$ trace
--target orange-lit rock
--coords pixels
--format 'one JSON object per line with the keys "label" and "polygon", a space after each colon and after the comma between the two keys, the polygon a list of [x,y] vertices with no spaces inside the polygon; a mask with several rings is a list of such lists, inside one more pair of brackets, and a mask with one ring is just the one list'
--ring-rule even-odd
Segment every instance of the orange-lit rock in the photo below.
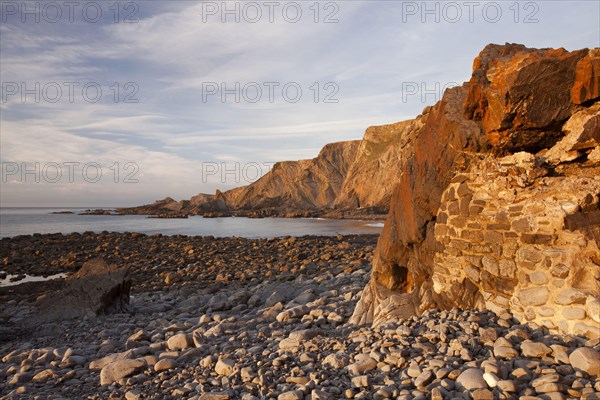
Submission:
{"label": "orange-lit rock", "polygon": [[[571,93],[576,83],[581,87],[580,91],[585,99],[594,91],[592,78],[587,76],[594,73],[593,68],[578,64],[588,53],[587,49],[570,52],[563,49],[530,49],[520,45],[508,44],[503,46],[495,45],[488,45],[475,60],[468,97],[465,103],[465,112],[467,117],[479,122],[491,145],[501,151],[536,151],[552,145],[562,136],[560,128],[573,112],[573,106]],[[576,70],[583,71],[576,75]]]}
{"label": "orange-lit rock", "polygon": [[571,91],[571,99],[574,104],[582,104],[591,101],[598,100],[600,97],[600,49],[590,49],[587,55],[579,61],[576,67],[575,76],[575,82]]}
{"label": "orange-lit rock", "polygon": [[[448,90],[441,101],[431,108],[422,128],[411,137],[412,144],[402,156],[402,174],[392,197],[390,212],[374,256],[371,280],[364,290],[350,322],[380,324],[395,318],[406,318],[430,308],[486,308],[498,311],[507,308],[522,321],[532,321],[561,333],[598,337],[597,316],[589,312],[600,296],[600,170],[596,161],[598,127],[597,122],[598,108],[593,102],[571,103],[571,92],[579,62],[594,51],[537,50],[518,45],[488,45],[475,60],[472,80],[462,87]],[[515,152],[522,149],[543,150],[540,157],[526,152]],[[598,77],[594,69],[587,82],[595,82]],[[554,167],[545,163],[545,156],[553,160]]]}

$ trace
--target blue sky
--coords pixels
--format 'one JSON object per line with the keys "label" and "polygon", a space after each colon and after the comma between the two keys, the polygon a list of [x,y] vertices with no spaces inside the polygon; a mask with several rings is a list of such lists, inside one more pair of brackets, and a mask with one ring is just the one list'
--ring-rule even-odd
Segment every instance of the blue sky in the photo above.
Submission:
{"label": "blue sky", "polygon": [[2,1],[0,29],[0,77],[2,81],[0,159],[2,166],[1,206],[121,206],[147,203],[169,195],[177,199],[247,184],[260,171],[264,174],[274,161],[313,158],[325,143],[361,138],[366,127],[400,121],[418,115],[424,106],[436,103],[444,87],[469,80],[472,60],[487,43],[517,42],[532,47],[563,47],[569,50],[600,46],[600,1],[563,1],[427,2],[393,1],[203,2],[187,1],[75,2],[71,9],[64,2]]}

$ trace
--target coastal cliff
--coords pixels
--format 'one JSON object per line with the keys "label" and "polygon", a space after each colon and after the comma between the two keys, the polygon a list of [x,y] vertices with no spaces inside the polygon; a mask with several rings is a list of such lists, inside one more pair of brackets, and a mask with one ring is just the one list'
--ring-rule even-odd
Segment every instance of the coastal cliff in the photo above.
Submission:
{"label": "coastal cliff", "polygon": [[402,174],[391,198],[391,208],[375,253],[372,274],[352,317],[352,322],[381,324],[390,320],[418,315],[430,308],[467,308],[509,310],[520,320],[533,321],[554,331],[599,338],[600,292],[600,115],[600,50],[596,49],[569,52],[563,49],[528,49],[524,45],[488,45],[475,60],[471,80],[460,87],[447,90],[442,100],[431,108],[403,154]]}
{"label": "coastal cliff", "polygon": [[[304,217],[330,215],[334,217],[343,217],[347,211],[357,216],[361,212],[355,207],[333,210],[336,199],[340,196],[345,179],[356,157],[361,141],[348,141],[328,144],[322,148],[318,156],[310,160],[284,161],[275,163],[269,172],[252,184],[222,192],[218,191],[214,194],[198,194],[189,200],[177,201],[169,197],[151,204],[138,207],[118,209],[121,214],[179,214],[202,215],[207,217],[224,216],[232,216],[267,217],[271,216]],[[374,211],[384,216],[387,209]],[[373,204],[381,204],[381,199],[374,199]],[[367,215],[372,212],[367,209]]]}
{"label": "coastal cliff", "polygon": [[[278,163],[269,174],[250,186],[178,202],[170,197],[138,210],[174,216],[246,213],[256,216],[361,210],[368,206],[390,209],[382,234],[256,238],[95,232],[21,235],[0,240],[3,268],[0,277],[24,281],[0,289],[0,397],[10,399],[37,398],[67,398],[300,400],[335,399],[597,399],[600,389],[600,50],[529,49],[519,45],[488,45],[475,60],[471,81],[446,91],[442,99],[413,120],[368,129],[363,141],[328,144],[314,160]],[[31,275],[58,279],[27,282]]]}
{"label": "coastal cliff", "polygon": [[[358,217],[389,214],[374,256],[372,276],[356,308],[351,322],[380,324],[390,318],[417,315],[430,308],[510,309],[517,316],[563,332],[600,336],[597,319],[600,294],[600,147],[600,50],[531,49],[519,44],[487,45],[474,61],[471,81],[447,90],[442,99],[412,120],[368,128],[362,140],[327,144],[315,159],[277,163],[272,170],[252,185],[210,195],[201,194],[181,203],[168,198],[151,205],[120,211],[130,213],[179,213],[212,216],[242,215],[256,217],[275,216],[298,217],[305,216]],[[576,300],[564,300],[570,292]]]}

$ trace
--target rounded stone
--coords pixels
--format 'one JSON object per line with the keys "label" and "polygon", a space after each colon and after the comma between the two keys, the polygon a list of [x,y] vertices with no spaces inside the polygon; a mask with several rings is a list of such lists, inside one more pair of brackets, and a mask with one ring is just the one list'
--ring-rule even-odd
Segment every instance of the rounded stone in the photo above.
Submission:
{"label": "rounded stone", "polygon": [[529,341],[524,341],[521,345],[521,351],[524,357],[542,358],[547,355],[552,353],[552,349],[545,344],[537,342]]}
{"label": "rounded stone", "polygon": [[592,376],[600,377],[600,353],[592,348],[587,347],[583,347],[575,350],[569,356],[569,360],[573,368],[584,371]]}
{"label": "rounded stone", "polygon": [[534,284],[539,285],[547,284],[549,280],[545,273],[542,271],[534,271],[536,272],[532,272],[529,276],[530,281]]}
{"label": "rounded stone", "polygon": [[476,368],[469,368],[461,373],[456,380],[456,384],[459,389],[468,390],[482,389],[486,389],[488,386],[483,376],[485,372],[480,369]]}
{"label": "rounded stone", "polygon": [[600,299],[599,297],[589,296],[586,301],[586,305],[585,305],[587,313],[591,318],[593,320],[596,322],[600,323]]}
{"label": "rounded stone", "polygon": [[175,368],[177,365],[177,361],[171,358],[166,358],[159,360],[154,366],[155,372],[159,372]]}
{"label": "rounded stone", "polygon": [[579,290],[571,288],[568,288],[558,293],[555,299],[555,304],[568,305],[576,303],[584,303],[586,299],[586,294]]}
{"label": "rounded stone", "polygon": [[585,318],[586,314],[585,310],[581,308],[569,307],[571,308],[566,308],[562,310],[562,314],[566,319],[571,320],[580,320]]}
{"label": "rounded stone", "polygon": [[520,291],[518,297],[522,305],[527,306],[539,306],[544,305],[548,301],[549,293],[548,289],[545,287],[535,287],[526,289]]}
{"label": "rounded stone", "polygon": [[171,337],[167,340],[167,347],[171,350],[180,350],[185,349],[191,346],[191,342],[190,339],[187,334],[181,333],[182,334],[177,334]]}

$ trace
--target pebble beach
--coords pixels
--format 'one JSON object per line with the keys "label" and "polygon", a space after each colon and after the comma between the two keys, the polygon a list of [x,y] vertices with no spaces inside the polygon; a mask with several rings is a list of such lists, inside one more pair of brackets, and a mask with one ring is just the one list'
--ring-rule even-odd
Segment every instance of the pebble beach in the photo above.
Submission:
{"label": "pebble beach", "polygon": [[552,334],[534,324],[520,324],[508,311],[498,315],[490,311],[460,310],[429,311],[418,317],[392,321],[377,327],[351,325],[347,322],[369,277],[376,235],[251,239],[103,233],[99,234],[45,235],[26,236],[1,240],[4,267],[35,276],[45,264],[45,274],[69,273],[92,256],[129,266],[132,272],[130,312],[55,322],[32,328],[26,323],[36,312],[36,299],[46,291],[60,288],[60,280],[22,284],[1,288],[0,392],[5,399],[313,399],[539,399],[597,399],[600,388],[598,349],[600,340]]}

